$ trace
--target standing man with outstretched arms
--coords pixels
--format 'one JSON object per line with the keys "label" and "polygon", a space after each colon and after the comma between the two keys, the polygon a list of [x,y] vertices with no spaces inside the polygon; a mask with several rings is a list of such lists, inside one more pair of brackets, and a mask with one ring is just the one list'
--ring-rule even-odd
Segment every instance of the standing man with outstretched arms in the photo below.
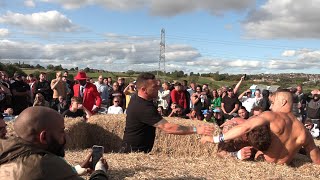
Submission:
{"label": "standing man with outstretched arms", "polygon": [[195,134],[212,135],[214,130],[214,126],[201,126],[195,127],[183,126],[171,123],[165,120],[158,112],[153,100],[157,98],[158,94],[159,86],[158,86],[154,75],[150,73],[142,73],[137,77],[136,85],[138,92],[137,94],[132,96],[127,110],[126,125],[124,133],[123,142],[123,152],[127,153],[132,152],[142,152],[147,153],[152,150],[155,138],[155,132],[156,128],[158,128],[165,132],[169,134],[185,135],[190,134]]}

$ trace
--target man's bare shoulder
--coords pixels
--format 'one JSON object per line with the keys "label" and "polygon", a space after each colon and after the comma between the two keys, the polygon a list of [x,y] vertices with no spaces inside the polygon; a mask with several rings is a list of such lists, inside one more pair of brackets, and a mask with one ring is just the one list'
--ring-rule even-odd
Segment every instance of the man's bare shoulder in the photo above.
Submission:
{"label": "man's bare shoulder", "polygon": [[266,111],[261,114],[262,118],[266,119],[270,124],[270,128],[272,132],[278,135],[280,135],[284,133],[286,126],[286,120],[287,118],[285,113],[278,112]]}
{"label": "man's bare shoulder", "polygon": [[270,111],[265,111],[259,115],[259,117],[264,119],[270,122],[270,123],[275,120],[278,116],[278,113]]}

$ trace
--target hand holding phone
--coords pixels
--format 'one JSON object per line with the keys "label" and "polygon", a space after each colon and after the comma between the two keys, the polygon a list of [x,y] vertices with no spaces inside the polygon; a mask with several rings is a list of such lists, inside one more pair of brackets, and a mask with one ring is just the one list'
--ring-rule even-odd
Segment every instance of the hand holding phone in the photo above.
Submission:
{"label": "hand holding phone", "polygon": [[100,158],[102,158],[104,151],[104,147],[102,146],[94,145],[92,148],[92,169],[95,169],[95,167]]}

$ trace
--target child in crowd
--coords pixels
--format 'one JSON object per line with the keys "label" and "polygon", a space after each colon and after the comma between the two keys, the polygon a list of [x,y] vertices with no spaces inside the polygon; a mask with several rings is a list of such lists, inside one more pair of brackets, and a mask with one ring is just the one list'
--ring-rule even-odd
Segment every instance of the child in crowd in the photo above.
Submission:
{"label": "child in crowd", "polygon": [[59,96],[58,101],[59,101],[58,104],[57,104],[55,109],[61,114],[67,110],[68,108],[68,104],[66,100],[66,99],[61,96]]}
{"label": "child in crowd", "polygon": [[120,98],[118,97],[114,97],[113,100],[113,105],[108,108],[108,110],[107,114],[123,114],[123,110],[122,107],[119,106],[120,102]]}
{"label": "child in crowd", "polygon": [[172,109],[169,115],[167,116],[170,117],[182,117],[182,113],[183,115],[182,110],[182,109],[178,104],[174,103],[171,104],[171,109]]}
{"label": "child in crowd", "polygon": [[157,110],[160,115],[163,116],[164,116],[164,110],[162,106],[158,106]]}

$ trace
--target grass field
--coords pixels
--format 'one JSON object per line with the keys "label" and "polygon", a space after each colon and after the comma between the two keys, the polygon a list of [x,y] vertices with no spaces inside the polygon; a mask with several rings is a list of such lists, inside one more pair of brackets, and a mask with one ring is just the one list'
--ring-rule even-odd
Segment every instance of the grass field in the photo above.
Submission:
{"label": "grass field", "polygon": [[[158,76],[157,78],[161,80],[163,82],[167,81],[168,82],[187,80],[190,84],[190,82],[194,82],[201,85],[204,84],[208,84],[211,90],[212,89],[217,89],[221,87],[222,86],[234,86],[239,82],[237,81],[230,81],[226,80],[220,81],[216,81],[212,78],[210,77],[194,76],[188,76],[179,78],[175,78],[168,76]],[[124,77],[126,82],[126,83],[134,81],[139,74],[135,73],[136,74],[129,74],[125,72],[106,72],[102,73],[94,72],[90,72],[86,74],[89,77],[94,79],[92,80],[97,80],[99,75],[103,75],[105,77],[111,77],[114,81],[119,77]],[[272,85],[282,85],[282,88],[295,87],[298,85],[294,83],[290,83],[283,81],[285,82],[270,83],[266,83],[266,82],[263,84]],[[244,91],[249,88],[252,84],[260,84],[258,83],[253,81],[247,80],[245,81],[244,81],[240,87],[240,93]],[[46,69],[34,69],[22,68],[23,71],[27,74],[31,74],[36,72],[36,71],[40,72],[42,71],[47,72],[51,72]],[[317,86],[313,85],[304,85],[304,88],[305,92],[311,92],[311,90],[319,88]],[[73,78],[77,73],[77,71],[69,71],[69,73]],[[51,78],[55,78],[54,75],[51,75]]]}

